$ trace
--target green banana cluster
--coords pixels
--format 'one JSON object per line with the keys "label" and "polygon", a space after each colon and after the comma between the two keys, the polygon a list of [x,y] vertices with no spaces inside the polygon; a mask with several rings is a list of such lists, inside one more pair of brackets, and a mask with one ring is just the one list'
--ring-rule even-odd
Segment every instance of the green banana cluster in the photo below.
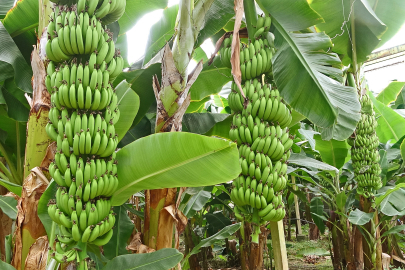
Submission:
{"label": "green banana cluster", "polygon": [[236,83],[232,84],[232,91],[228,99],[229,105],[234,113],[232,125],[230,131],[230,138],[238,144],[240,160],[242,171],[241,175],[233,181],[233,187],[231,193],[231,198],[235,204],[235,216],[241,219],[248,218],[251,214],[257,223],[265,221],[277,221],[282,219],[285,214],[284,204],[282,200],[282,193],[287,184],[287,161],[290,156],[293,141],[289,136],[287,125],[291,122],[291,113],[281,98],[277,89],[273,89],[269,84],[261,84],[256,78],[254,80],[245,82],[242,89],[247,99],[245,103],[241,94],[237,93]]}
{"label": "green banana cluster", "polygon": [[118,99],[111,82],[120,74],[124,66],[124,61],[114,44],[111,33],[104,25],[110,20],[118,20],[125,8],[126,0],[78,0],[61,0],[53,11],[48,27],[48,39],[45,50],[49,60],[45,84],[51,96],[51,108],[49,112],[49,122],[46,126],[46,131],[50,138],[55,141],[57,146],[54,160],[49,167],[49,173],[57,184],[56,198],[48,203],[48,215],[60,227],[52,255],[58,262],[80,261],[76,247],[78,243],[88,243],[100,246],[105,245],[112,237],[115,220],[110,198],[118,187],[119,182],[117,172],[116,150],[118,143],[118,137],[114,126],[119,119]]}
{"label": "green banana cluster", "polygon": [[371,101],[367,94],[361,97],[362,112],[361,110],[361,118],[356,127],[356,137],[348,139],[348,143],[352,146],[351,150],[352,164],[358,186],[357,193],[366,197],[370,197],[374,192],[382,187],[381,177],[380,179],[381,168],[379,164],[380,156],[377,148],[379,144],[379,140],[376,134],[375,130],[377,126],[377,123]]}
{"label": "green banana cluster", "polygon": [[[240,42],[240,65],[242,77],[242,81],[250,80],[257,77],[262,74],[267,73],[271,70],[272,64],[271,60],[274,53],[274,35],[269,31],[271,23],[271,19],[267,16],[265,17],[259,16],[257,27],[256,26],[255,40],[246,45]],[[224,39],[223,46],[220,50],[220,56],[223,65],[231,68],[230,57],[231,59],[231,45],[233,36],[232,35]]]}
{"label": "green banana cluster", "polygon": [[61,9],[61,8],[69,6],[73,7],[75,11],[79,14],[86,11],[91,15],[95,15],[97,19],[102,19],[102,24],[107,25],[116,21],[124,14],[126,6],[126,0],[50,0],[55,3],[58,4],[57,8]]}
{"label": "green banana cluster", "polygon": [[75,5],[71,8],[65,6],[59,6],[55,8],[50,16],[50,21],[47,28],[47,32],[48,40],[46,44],[45,49],[48,59],[54,62],[61,62],[69,60],[75,55],[85,58],[93,53],[95,57],[89,59],[89,64],[93,70],[93,59],[95,64],[102,69],[109,70],[110,75],[121,72],[124,62],[118,51],[112,39],[112,33],[103,25],[96,12],[95,14],[85,11],[77,12]]}

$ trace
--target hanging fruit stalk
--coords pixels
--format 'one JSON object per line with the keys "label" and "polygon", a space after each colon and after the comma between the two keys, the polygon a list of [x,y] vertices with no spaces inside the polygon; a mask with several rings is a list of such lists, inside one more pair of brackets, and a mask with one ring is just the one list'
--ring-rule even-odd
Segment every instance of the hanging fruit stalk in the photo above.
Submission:
{"label": "hanging fruit stalk", "polygon": [[[235,215],[238,219],[253,222],[252,243],[259,243],[260,225],[268,221],[280,221],[285,215],[284,204],[282,200],[282,194],[287,182],[287,161],[291,153],[290,149],[293,142],[289,135],[287,126],[291,121],[291,114],[277,90],[272,84],[261,84],[262,75],[271,71],[271,60],[274,50],[272,46],[274,37],[269,31],[271,23],[270,17],[259,16],[256,25],[255,39],[246,46],[241,43],[240,60],[243,84],[242,88],[247,100],[237,91],[236,83],[232,83],[232,91],[228,98],[229,105],[233,112],[233,120],[230,132],[230,138],[238,144],[242,171],[241,175],[233,181],[233,187],[231,193],[231,198],[235,204]],[[231,38],[224,40],[224,46],[220,52],[223,65],[230,66],[230,43]]]}
{"label": "hanging fruit stalk", "polygon": [[116,154],[115,150],[118,143],[118,138],[114,127],[120,116],[117,97],[111,83],[122,70],[124,62],[112,39],[112,34],[104,25],[118,20],[125,10],[126,0],[104,0],[99,4],[98,0],[84,0],[70,1],[58,1],[51,16],[47,31],[48,39],[46,46],[46,53],[49,60],[45,84],[51,95],[51,109],[49,113],[49,122],[46,127],[49,137],[57,142],[57,150],[54,161],[49,165],[49,171],[57,186],[56,199],[49,202],[48,212],[51,218],[59,227],[59,231],[52,255],[57,262],[69,262],[75,260],[79,263],[79,269],[87,269],[86,258],[75,246],[86,247],[87,243],[99,246],[105,245],[112,236],[115,219],[111,206],[110,198],[118,186]]}
{"label": "hanging fruit stalk", "polygon": [[375,211],[373,219],[366,225],[367,229],[373,237],[369,237],[368,241],[369,245],[365,247],[365,251],[369,251],[370,256],[366,259],[365,264],[371,264],[371,267],[375,267],[379,269],[377,265],[381,263],[381,241],[379,237],[378,219],[377,212],[371,208],[376,191],[382,187],[382,183],[380,175],[381,169],[379,162],[380,156],[377,148],[379,144],[379,140],[375,131],[377,126],[377,123],[371,100],[368,95],[360,95],[361,111],[361,118],[357,125],[355,136],[348,139],[348,142],[351,146],[352,165],[354,170],[355,178],[357,182],[357,193],[363,197],[362,200],[363,211],[368,212]]}

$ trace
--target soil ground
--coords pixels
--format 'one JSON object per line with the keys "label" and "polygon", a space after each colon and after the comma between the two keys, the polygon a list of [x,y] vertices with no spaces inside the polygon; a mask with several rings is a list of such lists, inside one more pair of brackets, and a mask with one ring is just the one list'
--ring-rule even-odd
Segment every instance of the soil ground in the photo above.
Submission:
{"label": "soil ground", "polygon": [[[295,238],[295,232],[292,232],[292,241],[286,241],[288,261],[289,263],[289,269],[321,270],[333,270],[332,262],[329,253],[329,245],[327,235],[322,235],[321,239],[314,241],[308,241],[297,242]],[[226,256],[223,255],[219,252],[215,253],[215,246],[214,248],[214,257],[208,260],[209,270],[236,270],[241,269],[238,262],[236,265],[232,265]],[[265,269],[271,270],[270,265],[269,253],[266,251],[264,255],[264,259]],[[308,225],[303,225],[303,234],[308,236]],[[301,253],[310,252],[321,254],[322,255],[306,255]],[[268,245],[271,249],[271,238],[268,241]],[[274,259],[272,265],[274,270]]]}

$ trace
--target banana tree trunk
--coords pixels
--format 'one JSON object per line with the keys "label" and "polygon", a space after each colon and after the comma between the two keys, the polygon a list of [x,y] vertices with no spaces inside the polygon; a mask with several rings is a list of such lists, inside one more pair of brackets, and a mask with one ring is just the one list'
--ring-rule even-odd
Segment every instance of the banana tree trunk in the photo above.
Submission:
{"label": "banana tree trunk", "polygon": [[[189,89],[197,78],[202,69],[202,62],[199,62],[197,66],[193,72],[187,76],[187,67],[192,57],[195,42],[202,25],[205,15],[214,0],[200,0],[194,8],[194,1],[186,0],[180,1],[178,25],[178,33],[173,44],[173,54],[168,44],[165,46],[162,61],[162,80],[161,85],[155,75],[153,81],[153,87],[157,103],[157,112],[155,133],[182,131],[182,119],[185,112],[190,103]],[[173,188],[169,189],[164,189],[147,191],[145,212],[144,243],[154,249],[168,248],[173,246],[173,226],[175,222],[181,222],[180,219],[176,219],[167,209],[170,207],[175,209],[175,215],[177,214],[176,199],[177,189]]]}
{"label": "banana tree trunk", "polygon": [[[47,185],[47,178],[43,179],[38,176],[42,172],[34,173],[30,173],[31,169],[40,166],[46,154],[48,146],[51,140],[46,133],[45,128],[48,121],[48,116],[50,108],[50,96],[45,86],[45,80],[46,72],[44,64],[40,57],[35,47],[31,56],[31,64],[33,72],[33,78],[32,83],[33,89],[33,93],[27,128],[27,138],[25,151],[23,191],[18,206],[17,226],[14,237],[16,243],[14,248],[13,259],[13,265],[18,269],[25,269],[25,260],[32,244],[35,243],[36,239],[46,234],[45,230],[37,214],[37,207],[39,200]],[[39,5],[39,12],[40,16],[38,33],[42,34],[44,28],[47,23],[49,15],[51,11],[51,2],[47,0],[40,0]]]}

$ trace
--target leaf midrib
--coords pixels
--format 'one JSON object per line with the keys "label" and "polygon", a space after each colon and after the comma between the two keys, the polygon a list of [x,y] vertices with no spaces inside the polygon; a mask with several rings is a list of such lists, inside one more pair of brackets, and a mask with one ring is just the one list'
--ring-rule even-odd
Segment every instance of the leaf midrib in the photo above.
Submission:
{"label": "leaf midrib", "polygon": [[113,196],[116,196],[121,193],[123,192],[121,191],[128,189],[129,187],[134,185],[144,180],[160,174],[162,174],[173,169],[180,167],[199,159],[210,155],[217,152],[220,152],[227,149],[231,147],[231,145],[227,145],[217,150],[213,150],[206,153],[184,161],[179,163],[165,168],[156,172],[152,173],[151,173],[131,182],[115,192]]}

